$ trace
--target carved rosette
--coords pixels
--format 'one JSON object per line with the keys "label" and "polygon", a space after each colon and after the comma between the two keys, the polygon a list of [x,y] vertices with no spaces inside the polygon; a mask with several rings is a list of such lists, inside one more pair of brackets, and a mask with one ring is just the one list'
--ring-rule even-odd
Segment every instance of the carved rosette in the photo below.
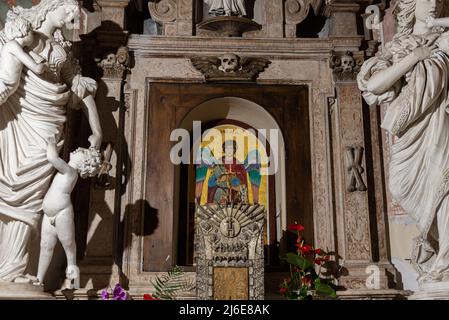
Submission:
{"label": "carved rosette", "polygon": [[103,71],[103,78],[113,78],[122,79],[129,65],[129,53],[127,47],[120,47],[115,54],[111,53],[107,54],[105,58],[98,63],[98,65]]}
{"label": "carved rosette", "polygon": [[263,229],[266,212],[265,207],[257,204],[253,205],[241,204],[229,204],[225,206],[215,205],[197,206],[195,222],[195,257],[197,268],[197,298],[204,300],[214,299],[214,267],[248,268],[249,281],[248,286],[249,300],[255,300],[264,299],[264,264],[263,241]]}
{"label": "carved rosette", "polygon": [[364,58],[362,53],[355,54],[349,51],[342,53],[331,52],[330,67],[333,71],[334,82],[355,82],[358,73],[360,69],[364,62]]}

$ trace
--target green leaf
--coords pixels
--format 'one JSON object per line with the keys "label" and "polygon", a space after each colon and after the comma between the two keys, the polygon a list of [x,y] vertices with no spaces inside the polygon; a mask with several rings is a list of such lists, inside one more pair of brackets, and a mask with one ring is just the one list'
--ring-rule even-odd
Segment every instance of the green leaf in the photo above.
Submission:
{"label": "green leaf", "polygon": [[306,270],[314,266],[313,265],[309,260],[308,260],[294,253],[287,253],[286,258],[286,260],[288,263],[298,267],[303,270]]}
{"label": "green leaf", "polygon": [[336,298],[336,293],[334,289],[329,285],[320,281],[322,280],[320,278],[316,278],[314,282],[316,293],[322,296],[326,296],[334,298]]}

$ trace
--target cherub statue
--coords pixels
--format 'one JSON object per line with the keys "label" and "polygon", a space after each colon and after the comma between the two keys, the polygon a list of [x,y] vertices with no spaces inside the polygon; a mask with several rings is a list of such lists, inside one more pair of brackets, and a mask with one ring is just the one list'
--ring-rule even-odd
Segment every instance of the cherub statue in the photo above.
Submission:
{"label": "cherub statue", "polygon": [[76,264],[76,251],[74,221],[74,214],[71,199],[71,193],[78,179],[78,174],[83,178],[95,176],[99,171],[101,163],[101,157],[99,152],[92,147],[88,149],[83,148],[79,148],[70,154],[70,161],[67,163],[59,157],[55,140],[51,138],[47,148],[47,159],[55,168],[57,172],[49,189],[44,198],[42,207],[44,214],[41,232],[41,250],[39,260],[37,279],[34,283],[36,285],[42,285],[49,265],[52,257],[54,248],[58,239],[60,240],[66,254],[67,260],[67,264],[66,275],[67,279],[73,279],[76,284],[79,277],[79,270]]}
{"label": "cherub statue", "polygon": [[209,7],[209,14],[216,16],[246,16],[245,0],[203,0]]}
{"label": "cherub statue", "polygon": [[26,47],[32,44],[34,40],[34,36],[31,23],[22,17],[8,17],[8,18],[5,24],[5,34],[9,41],[5,44],[1,50],[0,57],[0,105],[4,103],[17,89],[19,85],[23,66],[25,66],[37,74],[43,74],[48,67],[45,63],[36,63],[34,59],[25,51],[25,46]]}

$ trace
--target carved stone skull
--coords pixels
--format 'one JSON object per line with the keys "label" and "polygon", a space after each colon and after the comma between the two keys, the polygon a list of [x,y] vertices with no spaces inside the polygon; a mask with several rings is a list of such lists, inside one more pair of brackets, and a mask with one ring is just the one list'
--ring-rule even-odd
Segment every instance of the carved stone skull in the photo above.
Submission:
{"label": "carved stone skull", "polygon": [[226,53],[219,57],[221,64],[219,68],[219,70],[223,71],[224,72],[229,73],[237,71],[240,67],[239,58],[237,55],[230,53]]}
{"label": "carved stone skull", "polygon": [[355,66],[355,62],[354,58],[350,55],[348,54],[346,54],[342,56],[341,61],[341,65],[343,72],[344,73],[348,73],[352,72]]}
{"label": "carved stone skull", "polygon": [[113,67],[115,64],[117,60],[116,55],[113,53],[109,53],[106,57],[106,58],[102,60],[100,64],[102,68],[107,67]]}

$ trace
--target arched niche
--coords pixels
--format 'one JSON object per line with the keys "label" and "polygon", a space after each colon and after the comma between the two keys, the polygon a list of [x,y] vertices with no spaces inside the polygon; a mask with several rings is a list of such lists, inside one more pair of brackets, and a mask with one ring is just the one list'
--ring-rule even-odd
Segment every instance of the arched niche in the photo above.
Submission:
{"label": "arched niche", "polygon": [[[268,182],[274,194],[268,200],[275,202],[269,204],[269,208],[268,215],[273,218],[266,217],[268,223],[274,223],[275,226],[268,225],[266,229],[268,233],[267,237],[268,241],[267,254],[271,256],[268,261],[274,261],[278,260],[272,255],[278,254],[278,248],[273,246],[282,242],[283,232],[286,228],[287,219],[286,190],[285,151],[285,143],[281,128],[271,114],[261,106],[251,101],[245,99],[234,97],[223,97],[209,100],[193,108],[184,118],[179,125],[178,128],[184,129],[192,133],[194,121],[199,121],[207,128],[213,127],[215,123],[219,125],[225,123],[231,124],[256,130],[265,130],[268,132],[275,129],[278,134],[273,139],[269,140],[267,144],[270,150],[271,161],[276,157],[278,168],[272,177],[267,177],[270,181]],[[175,190],[181,190],[182,186],[185,186],[185,179],[189,180],[188,175],[181,166],[176,166],[175,171]],[[178,246],[184,246],[186,238],[183,232],[178,232],[178,236],[182,237],[178,239]],[[178,224],[178,229],[186,227],[185,223],[187,219],[181,219],[182,223]],[[178,258],[182,256],[181,263],[190,260],[178,252]],[[180,206],[184,199],[176,198],[174,203]],[[174,210],[179,214],[183,214],[179,207]],[[193,241],[190,235],[186,241]],[[180,222],[180,216],[174,218]],[[180,192],[177,192],[176,196],[180,197]],[[193,212],[192,207],[189,211]],[[269,233],[273,233],[274,239],[271,234]]]}

